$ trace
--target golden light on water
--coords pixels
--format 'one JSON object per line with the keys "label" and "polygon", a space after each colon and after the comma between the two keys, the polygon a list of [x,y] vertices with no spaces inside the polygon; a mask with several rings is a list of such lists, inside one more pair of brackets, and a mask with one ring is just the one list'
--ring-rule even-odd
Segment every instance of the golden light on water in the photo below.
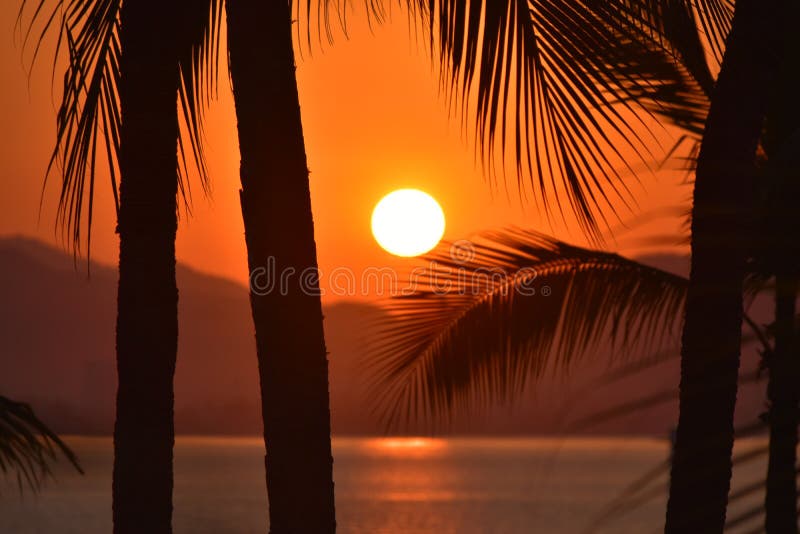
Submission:
{"label": "golden light on water", "polygon": [[370,439],[366,441],[366,448],[373,453],[380,455],[414,456],[418,457],[441,452],[448,447],[447,441],[443,439],[423,437],[387,437]]}
{"label": "golden light on water", "polygon": [[441,448],[446,445],[444,440],[438,439],[418,437],[397,437],[393,438],[384,438],[377,441],[379,446],[383,448],[396,449],[430,449]]}

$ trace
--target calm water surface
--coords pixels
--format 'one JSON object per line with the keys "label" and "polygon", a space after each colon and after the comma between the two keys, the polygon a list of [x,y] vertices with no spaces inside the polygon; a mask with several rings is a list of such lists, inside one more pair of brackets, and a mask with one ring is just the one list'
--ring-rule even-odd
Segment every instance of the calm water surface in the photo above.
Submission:
{"label": "calm water surface", "polygon": [[[338,525],[341,533],[578,533],[626,486],[664,461],[668,451],[667,442],[643,439],[500,439],[340,438],[334,440],[335,473]],[[176,534],[266,533],[266,517],[262,442],[258,439],[185,437],[176,440],[174,524]],[[81,459],[87,474],[82,477],[60,467],[40,496],[20,495],[8,480],[0,491],[0,533],[48,533],[105,534],[110,532],[110,499],[112,452],[110,438],[73,438],[68,440]],[[642,534],[660,529],[666,497],[662,495],[599,532]]]}

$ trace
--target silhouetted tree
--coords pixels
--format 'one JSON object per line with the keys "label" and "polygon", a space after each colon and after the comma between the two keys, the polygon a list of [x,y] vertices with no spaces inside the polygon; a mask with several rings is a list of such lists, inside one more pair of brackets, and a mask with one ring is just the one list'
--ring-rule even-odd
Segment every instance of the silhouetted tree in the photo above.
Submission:
{"label": "silhouetted tree", "polygon": [[[198,83],[209,64],[209,56],[202,52],[214,42],[214,30],[220,23],[212,0],[196,3],[124,2],[117,0],[57,0],[49,18],[45,17],[36,52],[50,27],[59,27],[58,44],[66,47],[69,55],[57,125],[57,145],[50,164],[58,163],[63,176],[58,219],[78,250],[83,222],[91,233],[96,152],[99,138],[103,136],[116,199],[116,173],[120,176],[117,230],[120,238],[117,338],[117,414],[114,432],[113,517],[115,533],[171,533],[174,425],[173,418],[173,381],[177,349],[177,298],[174,239],[176,234],[180,169],[179,146],[186,172],[184,143],[180,135],[176,99],[180,96],[193,154],[204,177],[199,120],[204,85]],[[40,1],[34,13],[31,28],[42,16],[46,0]]]}
{"label": "silhouetted tree", "polygon": [[[271,533],[303,532],[332,533],[336,530],[332,469],[327,353],[325,344],[307,166],[296,80],[292,33],[292,12],[289,2],[251,2],[247,0],[226,0],[230,70],[237,117],[241,158],[240,178],[242,186],[240,196],[251,279],[251,305],[255,328],[261,390]],[[258,278],[259,269],[269,268],[273,277],[289,276],[287,284],[266,288],[268,273]]]}
{"label": "silhouetted tree", "polygon": [[680,412],[674,452],[665,532],[669,533],[688,532],[723,532],[730,481],[734,407],[736,398],[741,339],[743,279],[752,218],[756,151],[762,131],[767,98],[779,59],[781,22],[786,15],[783,2],[738,0],[721,68],[713,93],[697,163],[692,216],[692,259],[683,336],[680,395]]}
{"label": "silhouetted tree", "polygon": [[[795,64],[800,55],[800,40],[794,28],[788,28],[786,51],[775,83],[772,88],[763,144],[765,161],[759,174],[761,189],[766,191],[766,200],[760,208],[758,227],[761,231],[755,251],[755,268],[763,275],[774,276],[775,301],[774,350],[765,354],[769,374],[767,418],[770,428],[769,459],[765,508],[767,533],[797,533],[797,485],[796,476],[800,395],[800,347],[795,319],[800,273],[800,241],[797,236],[800,229],[797,204],[800,194],[800,168],[797,157],[798,132],[800,127],[800,104],[795,93],[798,77]],[[800,4],[793,2],[788,9],[787,17],[797,17],[800,13]]]}
{"label": "silhouetted tree", "polygon": [[119,86],[121,115],[120,134],[120,206],[118,222],[120,245],[117,332],[117,359],[118,381],[114,443],[113,504],[114,532],[119,533],[171,533],[174,428],[173,407],[174,403],[173,382],[177,350],[177,317],[178,295],[175,276],[175,238],[177,229],[178,159],[177,154],[178,122],[176,100],[180,82],[179,76],[177,42],[172,37],[178,22],[179,11],[172,5],[143,2],[123,2],[119,35],[121,49]]}
{"label": "silhouetted tree", "polygon": [[[768,393],[770,402],[770,412],[767,417],[770,428],[770,465],[767,478],[767,532],[790,532],[796,529],[797,517],[796,503],[797,493],[795,472],[797,435],[797,405],[799,377],[796,333],[794,327],[794,303],[797,293],[798,243],[795,236],[798,225],[796,203],[799,197],[796,158],[792,155],[797,146],[798,106],[793,90],[796,75],[792,63],[797,54],[797,39],[795,29],[784,27],[776,31],[786,33],[781,38],[789,39],[787,56],[781,61],[767,54],[767,58],[780,67],[779,77],[768,87],[771,102],[766,127],[760,137],[763,150],[756,189],[762,191],[765,199],[758,202],[756,217],[756,236],[736,234],[737,229],[733,228],[732,238],[747,246],[747,251],[754,263],[747,269],[759,279],[754,286],[765,288],[766,278],[775,277],[776,300],[774,329],[775,348],[765,347],[765,363],[769,371]],[[691,35],[693,29],[680,21],[687,19],[674,12],[663,19],[669,21],[663,32],[677,51],[681,62],[696,82],[694,95],[678,95],[688,102],[695,102],[696,106],[654,106],[653,111],[683,129],[699,143],[712,91],[713,83],[702,49],[691,43],[699,41]],[[694,170],[697,161],[690,157],[690,169]],[[749,247],[751,237],[755,237],[754,247]],[[744,214],[743,220],[751,220],[752,216]],[[794,4],[790,4],[789,10],[799,8]],[[785,18],[794,16],[789,11]]]}

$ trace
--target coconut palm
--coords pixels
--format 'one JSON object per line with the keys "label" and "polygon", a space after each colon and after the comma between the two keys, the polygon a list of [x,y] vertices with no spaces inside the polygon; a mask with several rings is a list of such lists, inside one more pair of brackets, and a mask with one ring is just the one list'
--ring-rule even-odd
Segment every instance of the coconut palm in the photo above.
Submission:
{"label": "coconut palm", "polygon": [[[781,4],[740,0],[733,5],[725,0],[699,3],[679,2],[633,2],[634,9],[640,9],[636,21],[647,20],[646,28],[667,39],[684,28],[668,16],[676,5],[692,15],[697,13],[718,56],[724,51],[720,73],[713,89],[713,96],[698,157],[692,220],[692,272],[687,301],[682,348],[681,406],[666,526],[666,532],[721,532],[725,522],[725,512],[731,472],[730,462],[733,439],[733,417],[741,341],[742,291],[747,250],[742,244],[749,212],[756,153],[771,78],[782,48],[782,39],[790,30],[779,23],[789,19]],[[452,15],[462,13],[453,2],[451,11],[443,9],[440,16],[446,29]],[[561,169],[568,180],[574,170],[569,159]],[[574,196],[573,209],[586,214],[580,197]],[[461,60],[464,49],[457,47],[455,57]],[[460,25],[454,41],[461,42]],[[491,55],[489,65],[501,65],[501,61],[494,62]],[[540,168],[532,175],[543,176]]]}
{"label": "coconut palm", "polygon": [[[797,291],[798,242],[787,230],[797,226],[794,203],[798,199],[796,159],[792,155],[796,146],[797,104],[789,88],[794,80],[793,61],[798,52],[796,38],[792,38],[783,61],[779,62],[779,77],[770,89],[770,109],[761,138],[760,168],[757,174],[761,200],[756,207],[757,229],[756,244],[750,252],[753,264],[748,268],[762,280],[775,277],[776,304],[775,313],[775,348],[765,348],[765,364],[769,371],[769,382],[770,466],[768,471],[765,508],[767,532],[791,532],[797,530],[797,483],[794,474],[796,462],[798,393],[796,385],[799,376],[794,319],[794,303]],[[702,132],[697,126],[703,124],[708,111],[713,83],[703,55],[695,53],[699,48],[685,46],[696,40],[685,32],[671,32],[672,41],[681,51],[680,58],[695,81],[696,93],[686,101],[696,103],[695,107],[685,106],[680,109],[659,108],[655,111],[686,132],[687,136],[699,144]],[[697,152],[695,147],[689,160],[689,169],[696,170]]]}
{"label": "coconut palm", "polygon": [[184,43],[179,40],[181,20],[180,3],[168,5],[143,2],[124,2],[120,11],[119,42],[119,109],[121,117],[119,128],[120,204],[118,223],[120,246],[117,333],[118,388],[114,437],[113,516],[115,533],[149,532],[171,533],[174,428],[173,409],[174,403],[173,382],[177,350],[178,294],[175,276],[175,238],[177,229],[178,159],[176,143],[179,137],[177,96],[181,87],[180,48]]}
{"label": "coconut palm", "polygon": [[[178,148],[190,144],[202,176],[204,172],[199,124],[200,108],[210,55],[203,53],[213,41],[219,18],[214,16],[214,1],[193,4],[200,16],[184,16],[184,3],[126,2],[123,7],[119,0],[57,0],[48,15],[43,1],[36,3],[28,36],[37,22],[43,29],[36,45],[36,54],[51,26],[59,28],[58,47],[65,47],[69,58],[57,123],[57,143],[50,164],[60,167],[62,180],[58,219],[78,250],[84,225],[91,232],[97,147],[105,148],[118,210],[120,245],[117,333],[117,414],[114,432],[113,515],[115,533],[171,533],[172,502],[173,382],[177,348],[177,296],[174,243],[177,226],[177,192],[187,190],[180,178]],[[190,139],[181,139],[176,103],[179,94]]]}
{"label": "coconut palm", "polygon": [[59,453],[79,472],[83,473],[77,458],[67,445],[37,417],[29,405],[0,396],[0,470],[4,474],[15,473],[20,491],[26,486],[32,491],[39,490],[46,478],[51,475],[51,463],[56,461]]}
{"label": "coconut palm", "polygon": [[[318,272],[309,184],[292,45],[292,10],[289,2],[252,2],[245,0],[226,0],[230,71],[236,111],[241,159],[241,204],[251,283],[251,306],[255,327],[261,389],[270,525],[270,532],[335,532],[327,353],[324,339],[322,310],[317,277],[308,284],[308,274]],[[271,263],[275,273],[292,273],[287,287],[264,292],[254,276]]]}
{"label": "coconut palm", "polygon": [[[796,272],[798,261],[797,242],[792,236],[786,237],[787,230],[796,226],[794,201],[799,197],[796,188],[796,161],[792,154],[797,142],[795,131],[797,121],[796,102],[789,88],[794,80],[793,61],[797,54],[797,39],[792,37],[784,60],[779,62],[779,77],[769,90],[770,109],[761,138],[760,169],[757,174],[762,199],[756,209],[758,232],[753,249],[748,251],[754,261],[748,270],[758,274],[761,279],[776,277],[775,348],[765,350],[769,379],[770,466],[767,478],[766,511],[766,527],[768,532],[791,532],[797,529],[796,480],[794,473],[796,463],[797,423],[796,417],[798,368],[794,327],[794,302],[796,298]],[[714,83],[702,52],[691,32],[684,29],[687,25],[672,22],[672,31],[665,32],[687,71],[696,82],[694,95],[679,95],[694,106],[660,107],[654,111],[686,132],[687,136],[699,145]],[[692,150],[688,169],[695,171],[697,163],[697,146]],[[679,22],[683,17],[673,15],[667,18]]]}
{"label": "coconut palm", "polygon": [[771,85],[780,62],[784,38],[792,30],[786,23],[788,3],[755,2],[738,0],[724,57],[712,95],[711,104],[697,161],[692,217],[692,260],[683,337],[680,395],[680,410],[667,513],[666,532],[721,532],[725,523],[725,511],[730,481],[733,432],[733,412],[736,396],[741,338],[743,282],[745,275],[747,220],[751,218],[756,156]]}
{"label": "coconut palm", "polygon": [[[800,56],[800,39],[793,33],[788,41],[768,110],[763,145],[766,161],[759,176],[765,198],[760,214],[760,246],[756,251],[756,269],[766,276],[774,276],[775,300],[774,350],[768,356],[770,379],[768,388],[769,404],[770,443],[766,508],[766,527],[768,533],[778,532],[797,533],[797,484],[794,474],[797,463],[798,430],[800,402],[800,336],[794,320],[800,273],[800,244],[794,231],[798,226],[796,202],[800,195],[800,169],[797,162],[797,128],[800,123],[800,106],[789,87],[798,81],[793,65]],[[799,7],[791,4],[792,16],[797,16]]]}
{"label": "coconut palm", "polygon": [[[781,23],[794,15],[792,3],[772,4],[736,1],[736,18],[721,17],[717,43],[724,41],[725,27],[740,27],[728,35],[727,46],[716,46],[717,52],[726,54],[718,79],[711,90],[704,58],[691,43],[697,41],[681,16],[661,16],[662,32],[705,94],[712,97],[708,115],[665,113],[673,122],[697,133],[697,126],[705,123],[702,144],[697,154],[694,205],[692,215],[692,275],[684,330],[681,387],[681,412],[666,531],[720,531],[724,523],[724,512],[730,469],[730,451],[733,439],[732,412],[735,400],[741,331],[742,285],[750,241],[747,237],[748,221],[752,219],[756,148],[762,136],[762,126],[768,101],[786,80],[777,77],[782,64],[791,64],[791,56],[782,61],[783,47],[795,30]],[[784,484],[784,509],[796,506],[789,490],[795,483],[792,469],[782,469]],[[798,197],[772,191],[771,198],[790,203]],[[778,316],[791,318],[787,295]],[[783,514],[783,525],[794,524],[796,512]],[[734,109],[744,100],[752,107],[748,114]],[[719,2],[717,13],[730,13],[730,3]],[[786,438],[796,432],[784,424]],[[772,212],[787,214],[794,211],[790,208]],[[787,457],[791,445],[782,446]],[[702,99],[695,111],[703,110]],[[695,503],[703,501],[706,505],[698,508]],[[701,421],[713,421],[712,428]],[[768,493],[768,503],[776,492]],[[680,113],[694,109],[686,106]]]}

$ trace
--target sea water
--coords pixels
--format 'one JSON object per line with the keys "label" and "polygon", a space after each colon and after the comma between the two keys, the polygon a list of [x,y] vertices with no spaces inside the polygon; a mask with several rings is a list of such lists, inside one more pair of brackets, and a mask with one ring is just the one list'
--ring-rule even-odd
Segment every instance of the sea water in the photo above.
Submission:
{"label": "sea water", "polygon": [[[594,524],[599,532],[647,534],[662,528],[666,497],[668,443],[662,440],[635,438],[528,438],[524,439],[444,438],[347,438],[333,440],[338,533],[361,533],[581,533]],[[267,512],[262,440],[255,438],[206,437],[178,437],[175,450],[174,529],[177,534],[267,533]],[[109,438],[72,437],[67,440],[78,455],[86,475],[78,475],[61,462],[40,494],[20,493],[13,478],[0,484],[0,532],[4,534],[52,533],[101,534],[111,533],[111,490],[112,444]],[[633,507],[631,498],[606,524],[600,519],[609,506],[635,482],[646,478],[650,497]],[[743,484],[763,475],[763,458],[736,472]]]}

